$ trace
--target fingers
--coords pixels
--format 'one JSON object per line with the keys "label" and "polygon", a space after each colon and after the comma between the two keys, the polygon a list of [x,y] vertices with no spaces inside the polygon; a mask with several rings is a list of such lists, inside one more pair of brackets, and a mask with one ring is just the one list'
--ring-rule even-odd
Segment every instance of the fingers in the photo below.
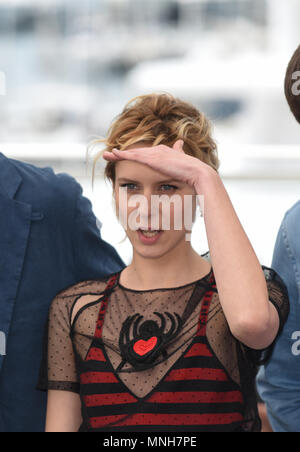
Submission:
{"label": "fingers", "polygon": [[138,155],[135,153],[135,149],[129,150],[121,150],[114,148],[112,150],[113,155],[114,155],[119,159],[130,159],[135,160]]}
{"label": "fingers", "polygon": [[123,151],[113,148],[112,151],[105,151],[102,155],[104,159],[109,161],[113,161],[126,160],[124,159],[131,160],[141,160],[144,156],[137,154],[134,151],[136,150],[131,150],[127,151],[123,150]]}
{"label": "fingers", "polygon": [[177,140],[173,146],[173,149],[180,152],[184,152],[183,148],[184,142],[181,138],[180,140]]}
{"label": "fingers", "polygon": [[[103,158],[106,160],[112,161],[116,161],[126,159],[140,160],[144,161],[147,156],[147,153],[143,153],[140,151],[147,151],[155,149],[157,146],[152,147],[134,149],[127,151],[126,150],[122,151],[121,151],[115,148],[113,148],[111,152],[106,150],[103,154]],[[180,140],[178,140],[174,143],[173,148],[175,151],[184,153],[183,147],[184,143],[184,142],[181,138]],[[139,151],[138,153],[135,151]]]}
{"label": "fingers", "polygon": [[102,156],[103,156],[104,159],[110,161],[117,161],[122,159],[122,157],[117,155],[114,153],[109,151],[105,151]]}

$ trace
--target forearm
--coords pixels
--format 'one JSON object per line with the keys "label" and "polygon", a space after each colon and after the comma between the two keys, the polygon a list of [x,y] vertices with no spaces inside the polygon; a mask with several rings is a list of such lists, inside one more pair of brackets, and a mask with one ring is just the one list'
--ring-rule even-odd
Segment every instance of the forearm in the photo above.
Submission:
{"label": "forearm", "polygon": [[209,169],[201,172],[195,186],[196,194],[204,196],[204,219],[212,264],[222,307],[232,333],[242,342],[254,348],[263,348],[270,344],[275,337],[278,330],[279,322],[276,310],[269,301],[265,277],[261,266],[250,242],[240,222],[220,177],[215,171]]}
{"label": "forearm", "polygon": [[66,391],[52,390],[48,390],[48,399],[45,431],[48,433],[53,432],[77,432],[82,422],[81,411],[81,405],[80,398],[78,394]]}

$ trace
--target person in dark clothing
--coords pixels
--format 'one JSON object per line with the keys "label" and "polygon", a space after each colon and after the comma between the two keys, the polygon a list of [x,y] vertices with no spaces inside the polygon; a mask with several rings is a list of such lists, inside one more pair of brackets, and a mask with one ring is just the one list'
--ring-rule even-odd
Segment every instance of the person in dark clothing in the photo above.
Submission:
{"label": "person in dark clothing", "polygon": [[124,263],[116,251],[110,244],[103,241],[89,200],[82,196],[82,187],[68,174],[55,174],[51,168],[38,168],[30,164],[7,158],[4,154],[0,154],[0,320],[0,432],[39,432],[44,430],[46,407],[46,395],[36,389],[42,352],[42,340],[50,303],[59,291],[88,277],[101,278],[124,267]]}

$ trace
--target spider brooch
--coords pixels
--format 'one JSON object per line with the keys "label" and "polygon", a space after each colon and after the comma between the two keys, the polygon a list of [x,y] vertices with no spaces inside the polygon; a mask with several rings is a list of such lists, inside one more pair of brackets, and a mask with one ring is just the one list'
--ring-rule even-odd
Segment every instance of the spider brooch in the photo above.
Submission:
{"label": "spider brooch", "polygon": [[[122,326],[119,339],[119,346],[122,358],[122,362],[118,368],[119,371],[124,366],[126,362],[130,363],[136,370],[144,370],[150,367],[157,357],[163,354],[166,358],[167,354],[165,349],[166,345],[174,339],[182,327],[182,321],[180,317],[177,313],[171,314],[165,311],[164,315],[155,311],[154,313],[160,320],[160,326],[156,320],[147,320],[140,324],[144,317],[140,314],[136,314],[127,318]],[[166,323],[166,316],[171,322],[171,326],[165,333]],[[133,339],[130,339],[130,330],[132,330],[132,335]]]}

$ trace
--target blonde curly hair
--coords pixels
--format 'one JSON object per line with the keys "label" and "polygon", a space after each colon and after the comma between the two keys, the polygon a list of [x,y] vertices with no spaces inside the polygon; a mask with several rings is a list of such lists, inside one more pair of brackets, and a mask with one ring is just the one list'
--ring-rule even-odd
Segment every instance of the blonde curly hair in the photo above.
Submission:
{"label": "blonde curly hair", "polygon": [[[217,146],[211,135],[211,124],[204,114],[200,112],[191,104],[173,96],[168,93],[153,93],[134,97],[126,104],[123,110],[112,123],[105,138],[99,137],[90,144],[93,146],[101,143],[105,143],[105,148],[96,154],[93,164],[93,181],[96,163],[105,151],[110,151],[114,148],[124,150],[131,145],[142,142],[154,146],[162,144],[172,147],[177,140],[181,139],[185,142],[183,148],[185,153],[199,159],[213,168],[217,173],[220,164],[217,153]],[[107,162],[104,173],[104,179],[108,179],[115,185],[115,162]]]}

